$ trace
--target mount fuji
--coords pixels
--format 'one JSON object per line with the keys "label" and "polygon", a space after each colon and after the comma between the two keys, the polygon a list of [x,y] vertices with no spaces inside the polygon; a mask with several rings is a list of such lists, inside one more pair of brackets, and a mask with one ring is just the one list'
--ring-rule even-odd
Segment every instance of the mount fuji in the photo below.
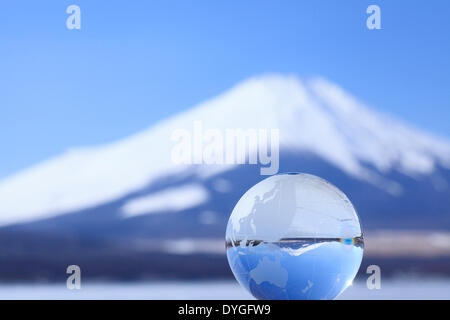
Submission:
{"label": "mount fuji", "polygon": [[[192,130],[193,122],[200,121],[204,127],[218,130],[267,128],[279,130],[279,172],[303,172],[315,174],[331,182],[346,193],[357,209],[365,230],[387,229],[396,230],[450,230],[450,142],[420,130],[370,108],[335,84],[321,78],[307,79],[282,75],[266,75],[248,79],[221,95],[161,122],[140,133],[106,145],[70,149],[65,153],[31,167],[0,181],[0,263],[0,275],[2,279],[49,277],[64,265],[73,264],[86,265],[92,276],[111,275],[127,278],[133,275],[148,276],[143,270],[151,270],[151,275],[175,276],[181,268],[188,275],[196,274],[201,257],[214,251],[213,239],[223,239],[227,220],[236,202],[247,189],[264,178],[260,173],[260,166],[247,164],[207,165],[177,165],[170,159],[174,144],[171,136],[176,129]],[[224,267],[207,260],[209,274],[221,274]],[[182,260],[182,266],[173,266],[181,254],[196,258]]]}

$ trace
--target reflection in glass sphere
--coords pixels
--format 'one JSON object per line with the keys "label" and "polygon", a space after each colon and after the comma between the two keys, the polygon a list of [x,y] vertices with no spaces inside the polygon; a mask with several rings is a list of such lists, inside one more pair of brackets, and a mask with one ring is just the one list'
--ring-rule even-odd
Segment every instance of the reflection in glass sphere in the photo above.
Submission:
{"label": "reflection in glass sphere", "polygon": [[229,219],[226,234],[227,255],[230,266],[238,282],[258,299],[333,299],[349,286],[357,273],[363,256],[363,236],[358,216],[352,204],[343,192],[323,179],[309,174],[281,174],[267,178],[249,189],[237,203]]}

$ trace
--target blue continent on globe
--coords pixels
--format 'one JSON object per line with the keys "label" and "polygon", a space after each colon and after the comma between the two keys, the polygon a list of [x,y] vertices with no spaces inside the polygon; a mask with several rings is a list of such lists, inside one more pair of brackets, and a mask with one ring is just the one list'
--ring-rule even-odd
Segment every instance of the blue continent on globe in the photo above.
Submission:
{"label": "blue continent on globe", "polygon": [[347,197],[338,189],[324,180],[314,176],[305,174],[285,174],[270,177],[251,188],[239,201],[232,213],[227,228],[227,255],[230,266],[238,282],[258,299],[333,299],[350,285],[358,270],[363,256],[363,238],[357,214]]}

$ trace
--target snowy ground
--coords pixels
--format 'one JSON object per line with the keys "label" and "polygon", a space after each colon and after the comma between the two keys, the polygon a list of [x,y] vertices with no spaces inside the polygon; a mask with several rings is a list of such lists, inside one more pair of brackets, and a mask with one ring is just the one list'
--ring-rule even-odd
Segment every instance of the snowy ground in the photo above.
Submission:
{"label": "snowy ground", "polygon": [[[212,281],[210,282],[170,282],[148,283],[97,283],[83,284],[81,290],[68,290],[64,284],[32,285],[13,285],[7,284],[0,285],[0,299],[227,299],[253,299],[250,295],[235,282],[231,281],[218,282]],[[381,290],[368,290],[364,282],[356,282],[341,295],[339,299],[450,299],[450,279],[439,279],[417,280],[399,279],[383,281]]]}

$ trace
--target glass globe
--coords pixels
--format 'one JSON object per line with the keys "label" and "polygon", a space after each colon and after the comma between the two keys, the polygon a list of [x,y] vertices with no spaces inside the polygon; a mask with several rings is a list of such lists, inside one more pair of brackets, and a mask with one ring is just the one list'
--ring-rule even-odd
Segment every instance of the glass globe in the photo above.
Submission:
{"label": "glass globe", "polygon": [[248,190],[237,203],[228,222],[226,236],[227,258],[232,271],[238,282],[250,292],[256,299],[334,299],[351,284],[360,266],[363,254],[363,236],[358,216],[352,204],[343,192],[325,180],[311,174],[277,174],[260,182]]}

